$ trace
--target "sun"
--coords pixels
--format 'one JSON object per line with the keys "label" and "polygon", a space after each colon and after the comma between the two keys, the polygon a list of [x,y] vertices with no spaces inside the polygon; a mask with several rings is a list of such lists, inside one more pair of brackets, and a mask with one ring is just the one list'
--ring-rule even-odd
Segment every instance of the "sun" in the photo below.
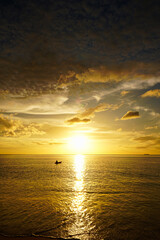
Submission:
{"label": "sun", "polygon": [[72,150],[72,152],[77,153],[83,153],[88,149],[89,145],[89,139],[84,135],[74,135],[76,136],[72,136],[71,139],[70,137],[68,142],[70,150]]}

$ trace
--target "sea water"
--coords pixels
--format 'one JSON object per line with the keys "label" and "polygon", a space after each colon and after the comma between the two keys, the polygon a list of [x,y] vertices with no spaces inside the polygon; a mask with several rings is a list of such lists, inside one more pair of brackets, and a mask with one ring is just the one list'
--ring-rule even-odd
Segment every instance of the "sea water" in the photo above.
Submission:
{"label": "sea water", "polygon": [[[29,236],[33,235],[40,236],[56,237],[68,239],[108,239],[112,240],[121,239],[133,240],[141,239],[156,240],[160,239],[160,156],[144,155],[139,156],[127,155],[0,155],[0,234],[11,236]],[[62,161],[62,164],[55,164],[55,160]]]}

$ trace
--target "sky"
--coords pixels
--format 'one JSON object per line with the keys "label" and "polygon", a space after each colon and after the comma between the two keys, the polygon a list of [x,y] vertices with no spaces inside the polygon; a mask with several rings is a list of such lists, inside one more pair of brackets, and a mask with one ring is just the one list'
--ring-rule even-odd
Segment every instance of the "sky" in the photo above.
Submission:
{"label": "sky", "polygon": [[129,154],[160,154],[160,32],[159,28],[160,22],[160,4],[158,0],[87,0],[83,1],[25,0],[0,0],[0,154],[7,154]]}

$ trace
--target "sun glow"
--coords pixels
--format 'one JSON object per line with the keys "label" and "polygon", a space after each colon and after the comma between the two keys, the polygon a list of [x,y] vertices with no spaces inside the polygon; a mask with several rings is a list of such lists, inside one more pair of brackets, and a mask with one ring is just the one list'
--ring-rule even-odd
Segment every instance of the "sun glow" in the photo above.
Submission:
{"label": "sun glow", "polygon": [[74,136],[70,138],[68,144],[69,144],[69,148],[73,151],[71,152],[78,153],[84,153],[89,147],[89,141],[87,137],[83,135],[78,135]]}

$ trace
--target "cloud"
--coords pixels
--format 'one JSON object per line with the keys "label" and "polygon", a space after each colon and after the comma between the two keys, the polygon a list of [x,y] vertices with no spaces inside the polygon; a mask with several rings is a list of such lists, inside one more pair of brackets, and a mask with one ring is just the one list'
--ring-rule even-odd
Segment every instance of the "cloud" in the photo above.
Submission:
{"label": "cloud", "polygon": [[144,128],[147,130],[157,129],[159,127],[157,126],[149,126]]}
{"label": "cloud", "polygon": [[131,119],[140,118],[139,112],[135,111],[129,111],[120,119],[122,120],[126,120]]}
{"label": "cloud", "polygon": [[107,107],[108,109],[110,105],[105,104],[103,103],[100,104],[95,107],[89,108],[87,109],[83,112],[78,114],[74,117],[66,121],[67,124],[72,125],[78,123],[87,123],[91,122],[91,118],[93,118],[94,117],[96,112],[102,112],[107,110]]}
{"label": "cloud", "polygon": [[64,142],[60,142],[46,141],[35,141],[32,143],[39,145],[57,145],[66,144]]}
{"label": "cloud", "polygon": [[72,118],[66,121],[68,125],[69,124],[70,125],[80,123],[80,124],[87,123],[91,122],[91,119],[87,118],[79,119],[81,118],[75,117],[73,118]]}
{"label": "cloud", "polygon": [[155,140],[158,138],[151,135],[146,135],[148,136],[144,136],[136,138],[134,140],[142,142],[151,141]]}
{"label": "cloud", "polygon": [[5,129],[9,129],[13,127],[14,123],[13,120],[9,119],[10,118],[5,117],[2,115],[0,115],[0,128],[1,130]]}
{"label": "cloud", "polygon": [[0,98],[0,106],[1,112],[10,113],[24,113],[37,115],[44,114],[42,115],[57,114],[73,114],[77,112],[81,108],[81,103],[77,104],[77,103],[72,102],[72,104],[68,103],[68,98],[67,93],[61,93],[47,94],[36,96],[24,97],[24,98],[19,96],[19,95],[8,94],[5,98],[6,99]]}
{"label": "cloud", "polygon": [[6,117],[1,114],[0,117],[0,135],[4,137],[11,137],[26,136],[37,135],[41,135],[45,134],[45,132],[41,130],[41,126],[40,124],[32,123],[28,124],[24,124],[19,120],[14,120],[12,114],[10,117]]}
{"label": "cloud", "polygon": [[88,68],[85,72],[78,74],[76,74],[76,78],[81,82],[82,81],[87,83],[88,82],[99,82],[103,83],[104,82],[116,82],[136,80],[143,80],[148,79],[159,76],[159,68],[158,64],[149,63],[137,62],[131,61],[133,62],[126,62],[113,65],[106,65],[100,66],[93,68]]}
{"label": "cloud", "polygon": [[0,96],[1,98],[5,98],[9,93],[9,91],[7,90],[0,90]]}
{"label": "cloud", "polygon": [[134,109],[139,111],[140,110],[145,111],[143,112],[148,112],[151,116],[158,117],[160,116],[160,114],[157,112],[153,111],[153,109],[148,108],[148,105],[147,107],[141,106],[134,106]]}
{"label": "cloud", "polygon": [[123,96],[127,95],[130,91],[123,90],[121,93],[122,97]]}
{"label": "cloud", "polygon": [[[128,81],[112,82],[101,83],[99,82],[90,82],[83,84],[82,84],[81,88],[83,85],[85,86],[83,91],[90,92],[92,95],[92,99],[96,99],[98,102],[106,96],[112,95],[120,91],[122,92],[125,91],[132,92],[129,90],[135,90],[146,89],[151,87],[155,85],[160,83],[160,77],[150,77],[152,78],[144,79],[133,79]],[[94,87],[94,91],[93,89]]]}
{"label": "cloud", "polygon": [[[160,144],[160,136],[159,135],[153,136],[155,135],[144,135],[146,136],[142,136],[134,139],[135,141],[139,141],[141,143],[147,143],[147,145],[143,147],[146,147],[147,146],[148,148],[152,146],[159,146]],[[141,147],[140,145],[139,147]]]}
{"label": "cloud", "polygon": [[[100,104],[95,107],[87,109],[83,112],[78,115],[82,118],[87,117],[94,117],[94,113],[96,112],[100,112],[105,111],[108,109],[113,107],[113,105],[105,104],[106,103],[102,103]],[[117,108],[117,105],[116,106]]]}
{"label": "cloud", "polygon": [[153,97],[160,98],[160,89],[153,89],[155,90],[150,90],[141,95],[142,98],[149,97]]}
{"label": "cloud", "polygon": [[4,0],[0,2],[2,13],[0,17],[2,22],[0,31],[1,41],[1,53],[0,66],[1,64],[0,86],[3,91],[7,90],[14,94],[19,94],[22,92],[26,95],[32,95],[53,93],[58,87],[62,88],[78,81],[93,82],[101,82],[120,81],[140,78],[145,79],[151,76],[157,76],[158,72],[158,68],[156,62],[159,56],[159,26],[157,20],[159,16],[159,4],[149,1],[106,1],[90,3],[90,1],[76,1],[69,4],[63,0],[57,2],[49,1],[47,5],[42,1],[35,1],[29,0],[24,3],[19,0],[17,0],[15,5],[12,0],[4,4]]}

